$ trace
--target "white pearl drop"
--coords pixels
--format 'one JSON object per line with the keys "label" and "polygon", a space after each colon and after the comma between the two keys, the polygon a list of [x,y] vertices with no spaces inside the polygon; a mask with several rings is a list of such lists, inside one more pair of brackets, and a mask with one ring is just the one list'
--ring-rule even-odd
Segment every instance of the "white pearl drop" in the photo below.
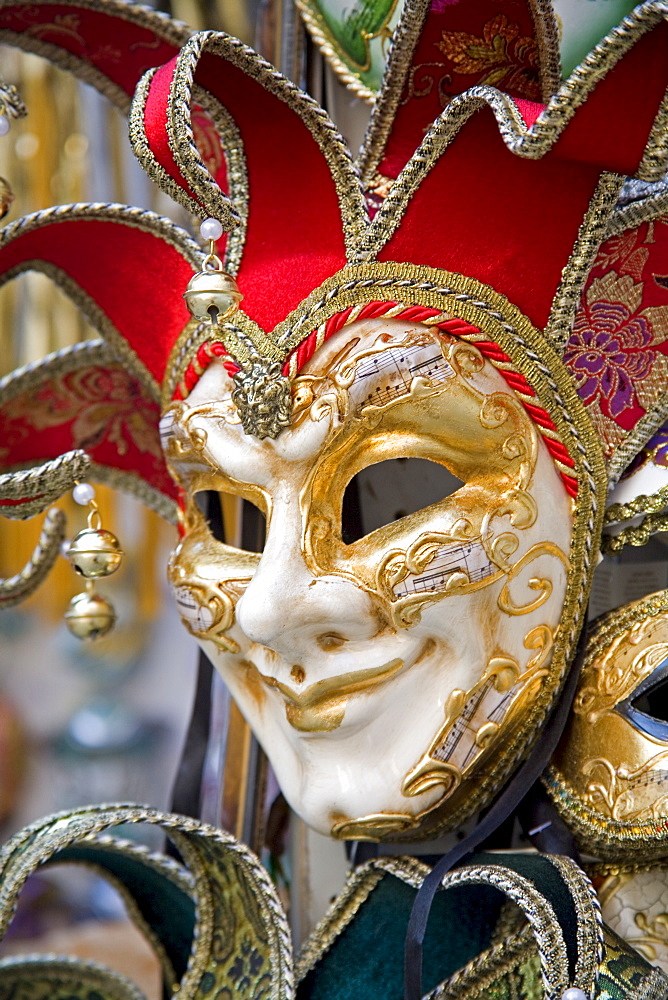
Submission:
{"label": "white pearl drop", "polygon": [[220,239],[223,234],[223,228],[220,222],[211,216],[202,222],[200,228],[200,233],[204,241],[216,241]]}
{"label": "white pearl drop", "polygon": [[571,987],[566,989],[562,995],[562,1000],[587,1000],[587,997],[583,990],[576,987]]}
{"label": "white pearl drop", "polygon": [[3,136],[7,135],[10,129],[10,123],[6,115],[0,113],[0,136]]}
{"label": "white pearl drop", "polygon": [[72,492],[72,495],[75,502],[80,505],[85,506],[93,500],[95,496],[95,491],[92,485],[85,483],[80,483],[75,486]]}

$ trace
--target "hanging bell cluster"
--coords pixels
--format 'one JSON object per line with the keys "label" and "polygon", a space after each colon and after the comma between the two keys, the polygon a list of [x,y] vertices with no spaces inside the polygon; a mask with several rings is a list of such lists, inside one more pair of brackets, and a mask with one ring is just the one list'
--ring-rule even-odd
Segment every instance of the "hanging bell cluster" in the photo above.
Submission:
{"label": "hanging bell cluster", "polygon": [[200,322],[210,321],[214,326],[220,324],[237,310],[242,297],[234,278],[223,269],[223,264],[215,252],[215,243],[223,234],[222,226],[217,219],[209,218],[204,220],[200,228],[201,236],[209,242],[209,252],[204,261],[202,270],[196,273],[189,282],[184,295],[187,307],[193,317]]}
{"label": "hanging bell cluster", "polygon": [[69,631],[79,639],[94,640],[108,633],[116,622],[116,615],[112,604],[103,596],[95,592],[92,580],[112,575],[119,567],[124,556],[116,535],[101,527],[101,516],[94,498],[94,488],[88,484],[78,484],[72,492],[76,503],[90,506],[87,526],[76,535],[67,548],[66,555],[75,572],[87,580],[86,590],[74,596],[70,602],[64,616]]}

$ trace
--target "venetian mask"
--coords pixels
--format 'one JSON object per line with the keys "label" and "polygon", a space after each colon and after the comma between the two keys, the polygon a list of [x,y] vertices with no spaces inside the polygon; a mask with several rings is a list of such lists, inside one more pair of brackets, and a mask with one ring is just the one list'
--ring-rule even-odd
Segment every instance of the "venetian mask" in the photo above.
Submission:
{"label": "venetian mask", "polygon": [[668,824],[668,723],[666,719],[666,699],[668,675],[668,594],[661,592],[600,618],[589,641],[587,655],[569,726],[555,758],[547,784],[553,800],[587,852],[615,860],[630,856],[649,858],[665,855]]}
{"label": "venetian mask", "polygon": [[[2,380],[3,510],[18,518],[38,513],[87,473],[133,491],[178,524],[183,536],[170,565],[170,580],[185,623],[215,662],[268,753],[288,800],[309,823],[333,837],[412,840],[455,828],[488,805],[532,746],[561,689],[579,638],[604,520],[605,494],[664,420],[667,241],[662,200],[613,212],[624,174],[659,181],[667,168],[661,117],[666,86],[661,11],[651,4],[605,40],[563,85],[553,80],[554,54],[540,48],[542,99],[494,88],[442,66],[430,100],[411,83],[422,66],[424,39],[479,30],[476,4],[407,4],[359,159],[355,161],[324,110],[249,49],[221,32],[190,33],[141,8],[101,9],[77,0],[82,37],[106,38],[84,50],[39,6],[40,30],[4,11],[7,37],[68,67],[86,63],[92,80],[129,112],[132,146],[148,174],[186,209],[211,223],[207,256],[179,226],[140,210],[109,205],[71,206],[25,218],[2,231],[0,279],[37,267],[57,279],[92,317],[103,340],[76,346]],[[216,260],[243,297],[240,308],[188,315],[181,292]],[[263,542],[216,532],[205,515],[214,499],[229,513],[240,499],[266,527]],[[618,497],[616,547],[626,543],[642,497]],[[28,574],[32,585],[56,557],[60,541],[53,535]],[[84,419],[99,399],[105,426],[86,436]],[[526,27],[542,44],[548,39],[531,4]],[[611,134],[610,109],[623,103],[635,112],[619,117]],[[113,40],[128,57],[110,66],[107,47]],[[21,600],[25,574],[2,590]],[[453,83],[445,110],[440,102],[445,77]],[[159,414],[169,472],[156,439]]]}
{"label": "venetian mask", "polygon": [[[530,716],[545,677],[564,600],[571,537],[572,505],[538,430],[503,378],[474,346],[426,326],[389,319],[352,323],[319,350],[292,384],[292,423],[273,440],[247,436],[231,397],[235,386],[222,365],[210,365],[187,400],[169,410],[161,423],[170,467],[188,496],[184,538],[173,556],[169,576],[184,620],[218,668],[269,755],[287,799],[311,825],[332,836],[386,836],[414,830],[445,803],[455,811],[463,789]],[[433,502],[380,525],[345,525],[346,496],[376,472],[375,489],[393,491],[393,467],[417,459],[432,466]],[[266,518],[266,538],[262,552],[243,551],[214,538],[197,501],[208,491],[246,499]]]}

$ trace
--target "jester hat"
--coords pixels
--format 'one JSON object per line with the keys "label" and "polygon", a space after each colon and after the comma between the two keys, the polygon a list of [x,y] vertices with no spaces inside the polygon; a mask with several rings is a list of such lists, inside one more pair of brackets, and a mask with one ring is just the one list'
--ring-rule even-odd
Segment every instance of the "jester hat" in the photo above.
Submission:
{"label": "jester hat", "polygon": [[[192,213],[219,220],[226,233],[216,249],[244,296],[241,308],[220,327],[190,319],[181,293],[205,256],[194,241],[176,225],[142,209],[106,204],[62,206],[25,217],[5,227],[0,243],[2,281],[30,269],[45,271],[82,309],[101,336],[13,373],[0,382],[3,468],[1,504],[8,517],[28,517],[45,509],[83,475],[129,489],[173,521],[181,500],[159,450],[157,427],[161,411],[173,401],[186,398],[210,363],[223,363],[235,382],[238,411],[247,434],[274,437],[289,423],[290,383],[325,340],[356,320],[384,316],[422,323],[469,343],[497,369],[539,431],[573,506],[574,522],[564,620],[555,644],[550,675],[530,720],[506,754],[504,774],[523,751],[553,702],[581,630],[605,514],[606,493],[668,417],[663,389],[668,343],[666,284],[659,279],[668,272],[663,176],[667,167],[668,31],[663,5],[653,0],[640,5],[590,53],[556,92],[549,50],[535,69],[545,104],[521,75],[504,81],[505,90],[462,78],[450,83],[447,106],[440,114],[435,89],[423,101],[413,83],[429,42],[447,30],[454,7],[417,0],[406,6],[360,156],[353,159],[324,110],[250,49],[222,32],[194,32],[135,5],[81,0],[70,4],[0,2],[0,40],[40,54],[90,82],[130,115],[130,137],[139,160],[158,185]],[[658,185],[648,196],[621,209],[615,206],[626,175]],[[484,4],[458,5],[458,31],[469,17],[478,24]],[[543,38],[540,17],[527,2],[523,29]],[[499,769],[469,802],[468,811],[499,785]],[[9,601],[26,591],[25,579],[4,593]]]}

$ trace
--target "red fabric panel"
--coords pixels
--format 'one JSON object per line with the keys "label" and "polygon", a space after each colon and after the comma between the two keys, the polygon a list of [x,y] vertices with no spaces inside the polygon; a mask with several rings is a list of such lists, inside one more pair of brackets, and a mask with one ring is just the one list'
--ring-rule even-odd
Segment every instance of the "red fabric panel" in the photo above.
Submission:
{"label": "red fabric panel", "polygon": [[552,300],[599,176],[598,169],[585,165],[563,163],[552,154],[539,161],[524,160],[510,153],[504,145],[491,111],[483,110],[472,117],[419,187],[397,231],[379,255],[379,260],[405,261],[450,270],[474,277],[508,296],[539,328],[546,324]]}
{"label": "red fabric panel", "polygon": [[47,261],[65,271],[98,305],[157,380],[161,383],[170,349],[190,316],[181,295],[194,271],[176,249],[155,235],[112,220],[73,220],[51,223],[20,235],[0,249],[0,274],[25,261]]}
{"label": "red fabric panel", "polygon": [[643,37],[634,47],[596,87],[583,107],[579,109],[554,147],[554,153],[564,158],[582,160],[625,175],[633,175],[636,171],[660,104],[668,86],[668,24],[663,22]]}
{"label": "red fabric panel", "polygon": [[544,110],[545,105],[534,102],[517,99],[516,102],[517,107],[527,128],[530,128]]}
{"label": "red fabric panel", "polygon": [[198,67],[196,81],[214,94],[233,116],[241,132],[247,161],[250,204],[245,248],[237,281],[244,295],[243,310],[265,329],[270,330],[294,308],[315,288],[344,265],[346,259],[340,211],[333,178],[322,152],[309,130],[294,111],[233,65],[211,54],[204,54]]}
{"label": "red fabric panel", "polygon": [[26,36],[28,48],[32,40],[53,44],[96,67],[129,95],[133,93],[139,79],[149,69],[168,61],[178,49],[162,37],[167,28],[155,17],[155,32],[133,22],[132,4],[127,4],[125,17],[121,17],[100,5],[99,10],[89,10],[73,4],[44,4],[37,2],[25,2],[6,5],[0,8],[0,31],[9,30]]}
{"label": "red fabric panel", "polygon": [[144,127],[148,143],[156,159],[173,180],[191,197],[197,200],[175,160],[169,142],[167,127],[167,111],[171,86],[175,72],[177,57],[175,57],[165,65],[160,67],[152,77],[144,111]]}
{"label": "red fabric panel", "polygon": [[108,467],[136,474],[166,495],[177,499],[177,490],[167,471],[161,450],[158,429],[160,414],[159,405],[150,398],[139,382],[119,365],[83,366],[78,370],[54,377],[45,377],[41,384],[9,399],[0,412],[0,439],[3,443],[0,468],[4,471],[20,464],[35,464],[55,458],[74,448],[84,449],[93,461]]}
{"label": "red fabric panel", "polygon": [[538,51],[529,1],[525,0],[432,0],[413,57],[400,103],[379,170],[383,175],[395,178],[422,141],[424,134],[452,97],[477,84],[490,84],[517,98],[536,103],[541,99]]}

